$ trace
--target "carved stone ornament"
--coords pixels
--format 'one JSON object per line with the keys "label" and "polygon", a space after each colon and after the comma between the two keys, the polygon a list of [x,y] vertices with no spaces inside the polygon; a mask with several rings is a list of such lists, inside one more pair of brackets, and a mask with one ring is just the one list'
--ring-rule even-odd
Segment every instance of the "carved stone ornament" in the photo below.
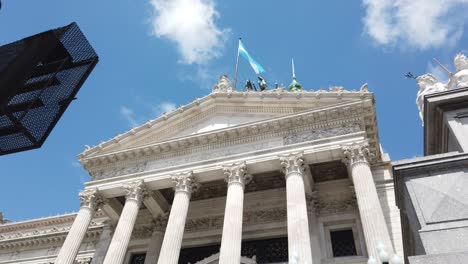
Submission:
{"label": "carved stone ornament", "polygon": [[195,179],[192,172],[190,171],[191,172],[187,172],[176,174],[171,177],[173,182],[174,182],[175,186],[174,188],[175,192],[185,192],[189,194],[190,194],[198,189],[199,185],[195,180]]}
{"label": "carved stone ornament", "polygon": [[369,146],[367,142],[362,142],[360,143],[353,144],[342,146],[344,156],[346,157],[343,160],[344,164],[345,163],[349,166],[351,166],[357,163],[363,162],[367,163],[373,159],[374,155],[370,153]]}
{"label": "carved stone ornament", "polygon": [[135,200],[139,202],[142,202],[144,198],[147,194],[147,191],[143,181],[142,180],[134,182],[127,184],[123,186],[125,190],[126,194],[126,198],[127,200],[131,199]]}
{"label": "carved stone ornament", "polygon": [[417,94],[416,103],[417,106],[419,111],[421,120],[423,121],[424,101],[424,96],[434,93],[445,91],[447,90],[447,87],[443,84],[439,82],[438,81],[432,74],[426,74],[419,76],[415,79],[419,87],[419,90]]}
{"label": "carved stone ornament", "polygon": [[354,133],[359,132],[360,128],[358,124],[349,124],[339,127],[327,128],[314,130],[303,133],[291,133],[283,137],[284,143],[286,145],[294,144],[304,142],[325,138]]}
{"label": "carved stone ornament", "polygon": [[213,92],[232,92],[233,90],[232,86],[231,88],[231,83],[227,76],[228,75],[221,75],[217,83],[213,88]]}
{"label": "carved stone ornament", "polygon": [[249,174],[247,174],[247,167],[245,162],[241,162],[243,163],[236,163],[231,165],[225,166],[224,166],[223,170],[224,174],[226,177],[225,179],[228,184],[229,185],[235,183],[241,184],[243,187],[247,184],[252,180],[253,176]]}
{"label": "carved stone ornament", "polygon": [[169,213],[165,213],[160,215],[154,220],[154,231],[161,231],[161,232],[165,230],[166,228],[169,216]]}
{"label": "carved stone ornament", "polygon": [[[287,209],[282,207],[280,208],[272,208],[247,211],[243,212],[243,225],[246,226],[266,223],[281,222],[286,221],[287,215]],[[186,220],[185,230],[188,232],[197,232],[203,230],[213,230],[222,229],[223,225],[224,215],[214,215],[212,216],[208,216],[196,218],[190,218]]]}
{"label": "carved stone ornament", "polygon": [[290,153],[292,154],[284,155],[279,157],[281,162],[282,170],[286,177],[291,174],[293,173],[297,174],[304,175],[304,166],[303,153]]}
{"label": "carved stone ornament", "polygon": [[79,193],[80,205],[82,207],[86,207],[94,209],[96,209],[103,203],[103,199],[102,198],[98,192],[97,189],[87,189],[89,190],[84,190]]}
{"label": "carved stone ornament", "polygon": [[75,263],[78,264],[90,264],[92,260],[92,258],[90,257],[84,257],[86,258],[77,259]]}
{"label": "carved stone ornament", "polygon": [[354,211],[357,209],[357,203],[355,195],[352,196],[351,199],[343,200],[339,200],[335,199],[331,200],[324,200],[319,197],[317,191],[313,191],[312,194],[306,196],[308,203],[307,209],[309,214],[313,213],[318,216],[321,215],[335,214],[338,213]]}

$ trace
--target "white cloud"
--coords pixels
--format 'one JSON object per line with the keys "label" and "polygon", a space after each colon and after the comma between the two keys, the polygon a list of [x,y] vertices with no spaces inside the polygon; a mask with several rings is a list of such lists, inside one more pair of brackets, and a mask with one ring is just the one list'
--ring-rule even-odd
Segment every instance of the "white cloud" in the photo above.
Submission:
{"label": "white cloud", "polygon": [[135,114],[133,110],[125,106],[121,106],[120,109],[120,113],[121,117],[125,119],[130,125],[132,127],[136,127],[138,124]]}
{"label": "white cloud", "polygon": [[401,43],[401,46],[414,48],[422,50],[455,44],[463,34],[463,27],[466,21],[468,8],[468,0],[363,0],[362,2],[366,10],[366,14],[363,20],[365,28],[365,32],[379,44],[386,46],[394,46]]}
{"label": "white cloud", "polygon": [[163,114],[164,113],[168,113],[176,109],[176,105],[174,103],[170,102],[164,101],[155,106],[153,110],[154,110],[154,112],[155,116],[159,116]]}
{"label": "white cloud", "polygon": [[152,19],[153,34],[159,37],[164,37],[176,43],[181,54],[183,63],[190,64],[204,64],[214,58],[221,56],[224,44],[230,29],[220,29],[215,23],[215,19],[220,16],[215,7],[213,0],[149,0],[154,10],[154,15]]}

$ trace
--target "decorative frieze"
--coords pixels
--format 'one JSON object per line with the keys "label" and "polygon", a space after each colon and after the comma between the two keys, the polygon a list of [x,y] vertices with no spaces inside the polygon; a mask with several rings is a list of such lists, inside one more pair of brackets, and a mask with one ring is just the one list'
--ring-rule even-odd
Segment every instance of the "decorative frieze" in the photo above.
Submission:
{"label": "decorative frieze", "polygon": [[314,130],[309,131],[301,133],[292,133],[287,135],[283,137],[284,145],[288,145],[293,144],[305,142],[319,139],[331,137],[354,133],[361,131],[358,124],[348,124],[340,127],[327,128]]}
{"label": "decorative frieze", "polygon": [[[286,208],[270,208],[266,209],[262,209],[243,212],[243,226],[247,226],[251,225],[267,223],[278,222],[282,222],[286,221],[287,215]],[[193,232],[207,230],[222,229],[224,216],[222,215],[215,215],[206,217],[194,218],[188,219],[186,223],[185,230],[189,232]]]}
{"label": "decorative frieze", "polygon": [[308,205],[308,213],[315,213],[315,215],[319,216],[349,212],[353,212],[357,210],[357,202],[354,196],[350,199],[342,200],[334,199],[328,200],[320,199],[316,192],[311,195],[307,195]]}
{"label": "decorative frieze", "polygon": [[[20,232],[12,234],[6,234],[0,235],[0,250],[5,249],[21,248],[23,250],[28,247],[42,247],[45,245],[52,244],[54,245],[63,243],[71,227],[55,227],[47,229],[40,230],[36,230],[25,232]],[[87,232],[85,238],[93,240],[98,238],[102,230],[102,226],[95,223]]]}
{"label": "decorative frieze", "polygon": [[281,162],[282,170],[286,177],[290,174],[295,174],[304,175],[304,166],[303,153],[290,153],[292,154],[284,155],[279,157]]}

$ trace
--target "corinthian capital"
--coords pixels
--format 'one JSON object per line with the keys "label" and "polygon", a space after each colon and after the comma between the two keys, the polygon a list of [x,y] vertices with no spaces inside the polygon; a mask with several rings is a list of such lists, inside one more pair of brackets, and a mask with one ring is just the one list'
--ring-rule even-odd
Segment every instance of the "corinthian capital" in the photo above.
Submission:
{"label": "corinthian capital", "polygon": [[138,181],[126,184],[123,186],[125,190],[126,194],[126,198],[127,200],[132,199],[141,202],[147,194],[147,191],[143,181],[141,180],[139,181]]}
{"label": "corinthian capital", "polygon": [[79,193],[80,205],[82,207],[88,207],[94,209],[96,209],[102,204],[103,200],[99,193],[98,193],[97,189],[86,189],[88,190],[84,190]]}
{"label": "corinthian capital", "polygon": [[172,176],[172,180],[175,184],[174,188],[175,192],[186,192],[189,194],[193,193],[191,192],[197,190],[199,186],[196,182],[192,172],[190,171],[191,172],[187,172],[176,174]]}
{"label": "corinthian capital", "polygon": [[224,174],[226,177],[225,181],[229,183],[227,184],[236,183],[240,183],[243,187],[244,185],[249,183],[252,179],[252,175],[247,174],[247,169],[246,164],[247,163],[244,162],[240,163],[236,163],[231,165],[225,166],[224,166],[223,170]]}
{"label": "corinthian capital", "polygon": [[283,173],[287,176],[288,174],[295,173],[303,175],[304,173],[304,166],[303,153],[292,153],[287,155],[283,155],[279,157],[280,159]]}
{"label": "corinthian capital", "polygon": [[347,145],[342,146],[343,152],[345,156],[344,160],[343,161],[350,166],[354,164],[359,162],[363,162],[368,163],[370,159],[374,157],[372,153],[370,153],[369,148],[369,146],[367,142],[360,142],[362,143],[358,143]]}

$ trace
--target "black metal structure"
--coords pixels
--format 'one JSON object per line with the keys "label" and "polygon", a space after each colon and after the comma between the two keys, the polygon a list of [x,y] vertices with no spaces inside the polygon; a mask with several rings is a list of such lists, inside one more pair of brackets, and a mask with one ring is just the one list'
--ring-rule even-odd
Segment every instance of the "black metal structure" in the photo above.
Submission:
{"label": "black metal structure", "polygon": [[89,75],[94,68],[98,61],[98,56],[75,22],[70,25],[47,31],[0,47],[0,155],[12,153],[41,147],[44,142]]}

